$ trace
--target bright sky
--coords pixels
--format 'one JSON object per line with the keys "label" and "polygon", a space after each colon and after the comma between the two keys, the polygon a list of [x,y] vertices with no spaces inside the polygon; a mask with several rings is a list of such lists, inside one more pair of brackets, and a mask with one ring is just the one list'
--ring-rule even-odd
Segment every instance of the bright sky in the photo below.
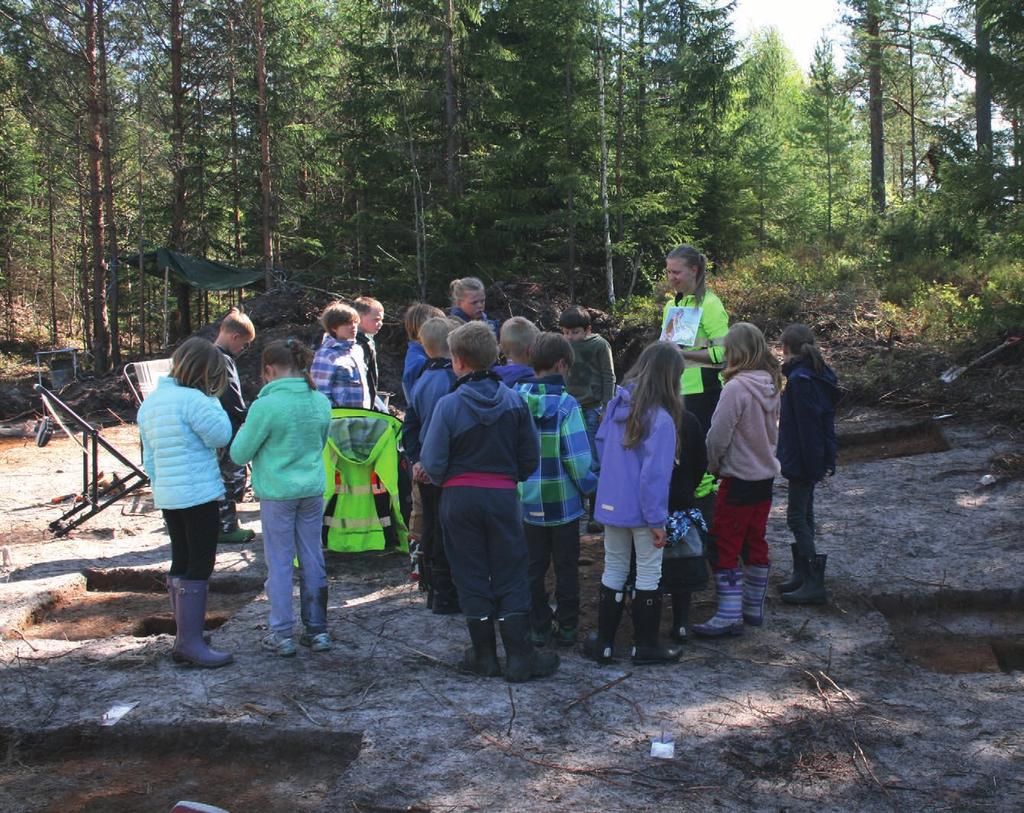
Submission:
{"label": "bright sky", "polygon": [[842,10],[839,0],[738,0],[733,15],[734,30],[741,41],[760,28],[774,26],[779,32],[801,68],[806,72],[811,64],[815,45],[824,33],[834,41],[834,52],[838,62],[842,62],[842,44],[846,35],[845,28],[840,21]]}

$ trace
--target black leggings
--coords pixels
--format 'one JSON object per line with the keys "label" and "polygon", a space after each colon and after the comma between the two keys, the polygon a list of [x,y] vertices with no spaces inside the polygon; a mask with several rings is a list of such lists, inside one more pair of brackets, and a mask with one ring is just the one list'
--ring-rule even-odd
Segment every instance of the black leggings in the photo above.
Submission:
{"label": "black leggings", "polygon": [[171,540],[172,555],[170,575],[188,580],[208,580],[213,571],[219,531],[219,515],[218,500],[182,509],[163,509],[163,514]]}

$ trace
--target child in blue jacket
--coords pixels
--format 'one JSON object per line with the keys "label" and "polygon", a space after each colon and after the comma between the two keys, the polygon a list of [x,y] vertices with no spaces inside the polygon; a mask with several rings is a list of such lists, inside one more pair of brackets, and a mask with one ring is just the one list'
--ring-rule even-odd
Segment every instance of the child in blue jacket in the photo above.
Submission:
{"label": "child in blue jacket", "polygon": [[419,492],[422,515],[422,530],[419,542],[422,559],[421,583],[425,582],[427,593],[427,606],[436,614],[456,614],[460,612],[458,596],[445,551],[443,529],[439,512],[442,489],[430,482],[419,461],[423,438],[428,430],[438,401],[450,393],[455,383],[447,342],[454,323],[446,318],[430,318],[419,328],[419,336],[429,360],[415,383],[403,426],[403,446],[406,457],[411,465],[414,488]]}
{"label": "child in blue jacket", "polygon": [[630,570],[631,552],[636,554],[636,588],[632,608],[634,635],[633,661],[637,664],[663,663],[678,660],[682,651],[678,646],[662,644],[657,637],[662,601],[659,587],[666,536],[670,479],[679,448],[677,429],[684,409],[678,383],[684,367],[683,356],[675,345],[658,341],[645,349],[609,403],[596,437],[601,464],[594,517],[605,526],[605,563],[598,602],[598,630],[585,642],[584,653],[603,664],[611,661],[615,635],[623,611],[624,589]]}
{"label": "child in blue jacket", "polygon": [[137,418],[143,450],[143,465],[150,479],[155,506],[162,511],[171,542],[171,563],[167,583],[177,628],[172,659],[211,669],[232,663],[232,654],[208,647],[203,635],[209,578],[213,571],[219,531],[219,503],[225,493],[216,451],[230,443],[232,431],[230,419],[217,398],[227,387],[227,368],[223,354],[210,342],[196,336],[185,341],[173,354],[169,376],[160,378],[156,388],[140,407]]}
{"label": "child in blue jacket", "polygon": [[816,552],[814,537],[814,489],[817,482],[835,471],[837,446],[834,424],[835,407],[841,395],[835,374],[825,363],[812,331],[803,324],[792,324],[783,331],[781,338],[784,362],[782,371],[786,378],[786,385],[782,395],[777,453],[782,475],[788,479],[787,523],[796,541],[791,546],[794,564],[792,577],[779,587],[784,602],[794,604],[823,604],[827,598],[824,583],[824,573],[827,556]]}
{"label": "child in blue jacket", "polygon": [[516,483],[528,478],[540,461],[538,435],[525,403],[490,370],[498,355],[497,341],[488,325],[476,319],[455,329],[448,338],[456,384],[454,391],[438,400],[422,444],[420,464],[433,483],[442,487],[441,518],[445,532],[445,547],[473,646],[466,654],[465,667],[483,677],[500,674],[496,653],[495,617],[499,622],[506,655],[505,678],[512,683],[549,675],[558,669],[558,655],[535,651],[529,639],[530,594],[527,573],[527,555]]}
{"label": "child in blue jacket", "polygon": [[[555,644],[571,647],[577,639],[579,614],[579,520],[584,512],[584,497],[596,489],[597,477],[593,472],[589,440],[579,403],[565,389],[564,377],[574,358],[572,346],[561,334],[541,333],[529,348],[529,355],[536,377],[515,387],[526,402],[540,436],[541,462],[537,470],[519,485],[529,559],[528,569],[531,591],[531,637],[534,644],[544,646],[554,632]],[[545,586],[546,572],[554,561],[556,609],[553,616]]]}

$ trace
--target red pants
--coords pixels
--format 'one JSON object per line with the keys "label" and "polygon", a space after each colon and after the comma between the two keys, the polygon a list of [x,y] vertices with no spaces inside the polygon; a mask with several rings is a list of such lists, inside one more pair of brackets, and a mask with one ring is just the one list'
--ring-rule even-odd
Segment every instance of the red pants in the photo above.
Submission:
{"label": "red pants", "polygon": [[771,506],[771,499],[747,505],[735,505],[728,502],[730,478],[723,478],[720,483],[715,504],[713,521],[709,532],[714,544],[709,547],[712,568],[716,570],[729,570],[737,568],[740,555],[746,565],[769,565],[769,553],[766,538],[766,525]]}

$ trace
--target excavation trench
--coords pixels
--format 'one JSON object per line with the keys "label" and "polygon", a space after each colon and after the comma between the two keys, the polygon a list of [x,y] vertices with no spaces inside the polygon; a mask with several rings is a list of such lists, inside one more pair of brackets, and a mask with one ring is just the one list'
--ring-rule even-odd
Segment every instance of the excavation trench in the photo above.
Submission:
{"label": "excavation trench", "polygon": [[[176,632],[163,573],[149,568],[114,568],[85,570],[86,582],[84,589],[64,593],[33,611],[29,624],[21,632],[26,638],[78,641],[127,636],[145,637]],[[208,630],[219,628],[262,590],[262,581],[255,577],[228,575],[211,579],[205,626]]]}
{"label": "excavation trench", "polygon": [[32,732],[0,728],[0,748],[6,756],[0,778],[0,794],[19,801],[19,810],[31,813],[74,811],[81,813],[131,813],[169,810],[178,801],[189,799],[235,811],[254,810],[310,811],[318,809],[339,776],[358,755],[362,740],[360,733],[317,730],[281,730],[272,726],[235,723],[176,723],[156,725],[131,724],[128,718],[112,728],[76,726]]}
{"label": "excavation trench", "polygon": [[885,615],[902,654],[910,661],[931,671],[947,674],[1014,672],[1024,671],[1024,589],[999,590],[945,590],[923,595],[883,595],[873,598],[874,606]]}

